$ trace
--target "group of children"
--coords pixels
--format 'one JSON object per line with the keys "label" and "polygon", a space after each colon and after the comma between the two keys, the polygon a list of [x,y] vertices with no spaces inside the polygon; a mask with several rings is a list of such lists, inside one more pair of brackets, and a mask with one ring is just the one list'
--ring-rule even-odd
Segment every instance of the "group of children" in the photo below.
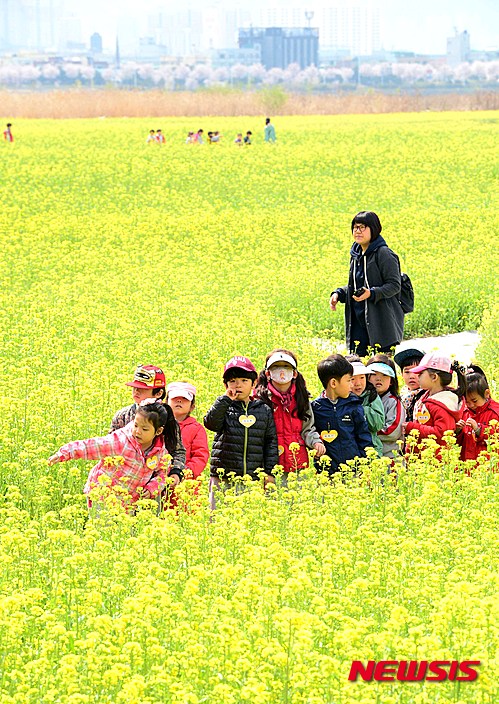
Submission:
{"label": "group of children", "polygon": [[[188,132],[186,140],[186,144],[204,144],[204,129],[200,129],[196,132]],[[215,144],[220,143],[222,138],[222,134],[218,131],[208,131],[207,134],[206,140],[208,144]]]}
{"label": "group of children", "polygon": [[[485,373],[477,366],[464,370],[443,355],[407,348],[393,358],[385,354],[376,354],[364,364],[358,356],[334,354],[319,362],[317,369],[324,391],[311,403],[304,376],[298,371],[297,357],[289,350],[277,349],[267,355],[264,368],[259,374],[251,361],[245,356],[232,357],[225,365],[223,375],[224,393],[217,398],[204,417],[204,427],[191,414],[195,406],[196,389],[192,384],[178,381],[166,385],[165,375],[158,366],[139,365],[131,382],[133,403],[115,413],[108,436],[67,443],[49,459],[49,464],[75,459],[100,460],[90,472],[84,491],[88,494],[100,484],[125,487],[132,504],[140,498],[159,499],[180,482],[188,469],[188,476],[198,480],[210,457],[206,429],[215,432],[210,461],[210,503],[215,508],[216,490],[232,484],[235,477],[247,476],[256,481],[262,471],[265,483],[274,482],[275,465],[283,467],[282,483],[286,486],[289,473],[309,467],[309,450],[313,454],[316,471],[337,472],[347,461],[366,456],[367,448],[374,448],[378,455],[393,459],[400,455],[404,437],[416,430],[422,439],[433,435],[442,446],[446,430],[456,432],[463,460],[476,459],[481,451],[487,449],[487,439],[494,430],[491,421],[499,421],[499,404],[492,400]],[[395,362],[400,368],[405,385],[400,394]],[[457,388],[450,387],[453,372],[457,375]]]}
{"label": "group of children", "polygon": [[152,144],[164,144],[166,141],[165,137],[161,129],[156,129],[158,130],[151,129],[145,143]]}

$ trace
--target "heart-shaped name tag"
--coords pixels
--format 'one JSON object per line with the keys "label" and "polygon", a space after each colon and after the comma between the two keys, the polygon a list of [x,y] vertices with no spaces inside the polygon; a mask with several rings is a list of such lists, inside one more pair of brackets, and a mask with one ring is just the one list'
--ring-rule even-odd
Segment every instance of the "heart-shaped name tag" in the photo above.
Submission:
{"label": "heart-shaped name tag", "polygon": [[334,430],[323,430],[321,433],[321,438],[325,441],[329,443],[334,441],[337,437],[338,436],[338,432],[337,431],[333,429]]}
{"label": "heart-shaped name tag", "polygon": [[252,426],[256,421],[256,419],[254,415],[248,415],[244,414],[244,415],[239,416],[239,421],[244,427],[248,428]]}
{"label": "heart-shaped name tag", "polygon": [[278,445],[278,453],[280,457],[284,452],[284,447],[282,445]]}
{"label": "heart-shaped name tag", "polygon": [[154,470],[158,467],[159,461],[158,457],[156,456],[151,456],[153,457],[148,457],[146,460],[146,465],[149,469]]}

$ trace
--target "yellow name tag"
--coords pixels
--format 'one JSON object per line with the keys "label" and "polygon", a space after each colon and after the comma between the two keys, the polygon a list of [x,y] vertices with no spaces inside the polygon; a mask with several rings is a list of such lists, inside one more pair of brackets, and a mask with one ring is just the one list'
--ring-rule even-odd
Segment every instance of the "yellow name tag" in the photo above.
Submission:
{"label": "yellow name tag", "polygon": [[421,424],[425,424],[429,421],[431,417],[429,412],[425,406],[422,406],[417,412],[415,416],[415,421]]}
{"label": "yellow name tag", "polygon": [[256,421],[256,419],[254,415],[242,415],[240,416],[239,417],[239,421],[244,427],[248,428],[252,426]]}
{"label": "yellow name tag", "polygon": [[323,430],[321,433],[321,438],[326,442],[330,443],[334,441],[337,437],[338,436],[338,432],[337,431],[333,429],[334,430]]}
{"label": "yellow name tag", "polygon": [[146,465],[150,470],[154,470],[158,468],[159,462],[158,456],[151,456],[146,459]]}

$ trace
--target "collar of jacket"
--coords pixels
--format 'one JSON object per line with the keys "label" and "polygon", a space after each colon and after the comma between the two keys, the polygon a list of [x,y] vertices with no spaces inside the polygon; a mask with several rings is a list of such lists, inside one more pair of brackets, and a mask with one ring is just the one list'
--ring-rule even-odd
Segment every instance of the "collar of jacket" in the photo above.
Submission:
{"label": "collar of jacket", "polygon": [[363,253],[361,246],[356,242],[353,243],[350,252],[350,256],[358,262],[363,256],[368,256],[379,248],[383,246],[387,246],[386,242],[380,234],[374,241],[370,243],[366,251]]}

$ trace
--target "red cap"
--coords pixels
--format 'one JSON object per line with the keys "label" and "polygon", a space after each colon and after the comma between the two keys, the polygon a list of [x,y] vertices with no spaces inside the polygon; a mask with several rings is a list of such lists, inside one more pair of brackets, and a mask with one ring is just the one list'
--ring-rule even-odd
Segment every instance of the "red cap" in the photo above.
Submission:
{"label": "red cap", "polygon": [[224,371],[224,379],[226,374],[230,369],[235,368],[243,370],[247,372],[253,372],[257,374],[256,368],[250,360],[249,358],[241,356],[234,356],[225,364]]}
{"label": "red cap", "polygon": [[166,383],[164,372],[158,367],[151,365],[139,365],[134,374],[133,381],[125,383],[128,386],[138,388],[152,389],[163,388],[165,387]]}

